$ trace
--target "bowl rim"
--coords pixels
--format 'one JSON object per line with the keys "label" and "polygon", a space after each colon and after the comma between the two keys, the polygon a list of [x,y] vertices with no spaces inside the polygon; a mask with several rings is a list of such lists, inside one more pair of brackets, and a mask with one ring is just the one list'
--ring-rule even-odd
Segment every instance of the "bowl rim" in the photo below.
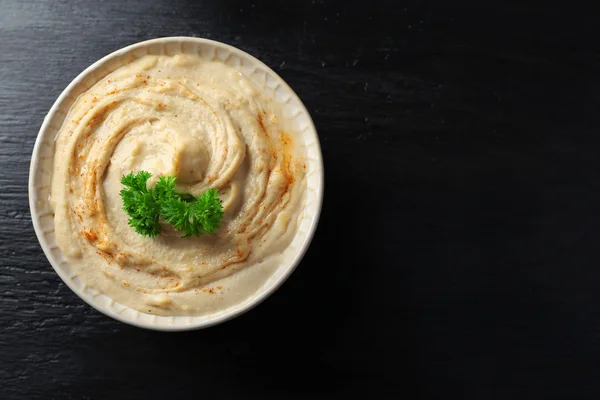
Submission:
{"label": "bowl rim", "polygon": [[[257,58],[246,52],[231,45],[214,40],[204,38],[183,36],[158,37],[157,38],[134,43],[114,51],[94,62],[75,77],[60,94],[45,117],[36,138],[30,163],[28,186],[29,207],[33,225],[37,238],[48,261],[64,283],[80,298],[89,305],[106,316],[127,324],[141,328],[159,331],[186,331],[207,328],[230,320],[252,309],[265,300],[283,284],[296,268],[306,253],[313,239],[321,215],[324,192],[324,169],[322,152],[317,131],[311,116],[306,107],[299,97],[287,83],[272,69]],[[246,300],[242,301],[243,305],[239,306],[231,306],[232,310],[228,312],[219,312],[217,316],[202,321],[190,323],[186,325],[160,325],[154,323],[155,319],[150,322],[130,318],[116,312],[110,308],[102,308],[91,302],[87,295],[68,278],[62,269],[58,267],[39,221],[39,211],[37,207],[38,196],[36,191],[35,178],[40,160],[40,151],[45,133],[49,128],[52,119],[74,88],[101,66],[112,60],[126,55],[138,49],[155,44],[166,44],[171,42],[191,42],[197,44],[206,44],[219,48],[223,48],[240,57],[251,59],[253,63],[265,69],[281,85],[285,87],[297,102],[299,108],[306,116],[308,124],[308,131],[313,133],[315,138],[315,157],[317,165],[316,171],[320,175],[319,184],[315,186],[316,196],[316,206],[315,211],[310,220],[304,241],[283,273],[268,288],[264,286]],[[52,159],[55,154],[52,150]]]}

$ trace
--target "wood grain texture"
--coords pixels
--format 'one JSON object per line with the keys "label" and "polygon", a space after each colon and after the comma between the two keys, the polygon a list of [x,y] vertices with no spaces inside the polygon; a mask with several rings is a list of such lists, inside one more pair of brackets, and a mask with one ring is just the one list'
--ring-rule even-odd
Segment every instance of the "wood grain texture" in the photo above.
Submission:
{"label": "wood grain texture", "polygon": [[[419,398],[599,398],[598,361],[600,354],[600,268],[600,189],[598,149],[600,144],[600,56],[597,13],[549,2],[540,7],[519,2],[365,1],[308,1],[304,2],[147,0],[65,1],[0,0],[0,393],[0,399],[220,397],[298,398],[356,394],[397,394]],[[28,166],[35,138],[44,116],[62,90],[83,69],[106,54],[136,41],[171,35],[199,36],[226,42],[255,55],[281,75],[305,103],[315,121],[323,149],[326,172],[325,204],[320,225],[308,254],[288,282],[260,307],[226,324],[203,331],[175,334],[143,331],[111,320],[88,307],[65,286],[46,261],[31,226],[27,195]]]}

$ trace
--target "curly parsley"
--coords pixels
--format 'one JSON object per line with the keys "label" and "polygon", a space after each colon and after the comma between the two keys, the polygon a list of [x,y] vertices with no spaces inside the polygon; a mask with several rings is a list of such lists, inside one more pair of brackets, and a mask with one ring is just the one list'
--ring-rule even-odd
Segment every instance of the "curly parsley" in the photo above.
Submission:
{"label": "curly parsley", "polygon": [[123,208],[129,217],[128,223],[138,233],[145,236],[156,237],[160,232],[159,216],[183,234],[183,239],[213,233],[219,228],[223,213],[223,209],[219,196],[219,192],[215,189],[209,189],[196,198],[190,194],[177,192],[175,188],[176,184],[176,177],[163,175],[152,189],[147,188],[147,181],[152,175],[146,171],[141,171],[136,174],[131,173],[122,177],[121,182],[125,187],[120,193],[123,201]]}

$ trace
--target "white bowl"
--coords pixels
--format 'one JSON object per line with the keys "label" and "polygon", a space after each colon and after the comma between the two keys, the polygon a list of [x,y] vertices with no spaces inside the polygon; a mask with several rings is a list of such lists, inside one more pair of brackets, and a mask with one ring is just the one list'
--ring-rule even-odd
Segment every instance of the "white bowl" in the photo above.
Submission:
{"label": "white bowl", "polygon": [[[29,194],[32,221],[39,241],[46,256],[55,270],[68,287],[95,309],[117,320],[140,327],[154,330],[173,331],[199,329],[220,323],[239,315],[257,305],[277,289],[293,271],[305,253],[317,227],[323,196],[323,170],[322,157],[317,133],[309,113],[292,89],[271,69],[254,57],[232,46],[206,39],[187,37],[169,37],[146,41],[134,44],[112,53],[91,65],[71,82],[58,98],[45,118],[35,143],[30,167]],[[273,99],[283,109],[283,116],[289,120],[294,131],[305,140],[306,149],[307,189],[304,213],[298,227],[298,232],[283,254],[283,261],[268,280],[253,296],[238,304],[213,314],[198,316],[159,316],[143,313],[121,304],[85,285],[74,273],[56,244],[54,232],[54,217],[48,203],[49,199],[55,137],[74,100],[102,77],[129,62],[147,54],[160,54],[173,55],[181,53],[193,53],[210,60],[221,59],[228,65],[238,70],[248,77],[260,88],[271,94]]]}

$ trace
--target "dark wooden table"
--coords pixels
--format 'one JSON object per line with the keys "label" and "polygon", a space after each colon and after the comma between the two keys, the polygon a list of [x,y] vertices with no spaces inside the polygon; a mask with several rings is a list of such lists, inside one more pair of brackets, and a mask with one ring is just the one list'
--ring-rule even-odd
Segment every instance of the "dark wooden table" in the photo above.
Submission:
{"label": "dark wooden table", "polygon": [[[230,1],[142,0],[67,1],[0,0],[0,399],[107,398],[300,398],[392,394],[422,399],[599,398],[600,389],[600,139],[600,46],[597,14],[565,2],[538,6],[514,2],[414,1]],[[146,39],[174,35],[206,37],[229,43],[253,54],[277,71],[303,99],[319,130],[326,168],[325,202],[320,226],[309,252],[289,281],[261,306],[234,320],[207,330],[175,334],[146,331],[118,323],[88,307],[64,285],[47,262],[33,232],[27,198],[30,155],[42,119],[65,86],[90,63],[123,46]]]}

